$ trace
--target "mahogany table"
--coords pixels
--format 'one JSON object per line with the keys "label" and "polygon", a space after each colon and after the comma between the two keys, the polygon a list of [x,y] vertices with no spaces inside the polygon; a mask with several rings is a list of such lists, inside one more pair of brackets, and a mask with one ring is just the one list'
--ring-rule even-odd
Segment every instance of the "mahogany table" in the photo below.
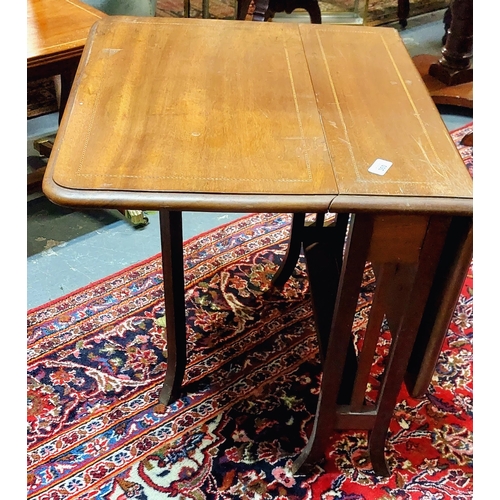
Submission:
{"label": "mahogany table", "polygon": [[[182,211],[289,212],[297,214],[294,233],[304,245],[323,362],[322,384],[312,434],[292,470],[299,472],[322,458],[328,438],[334,429],[368,429],[369,447],[373,467],[378,474],[389,474],[384,455],[387,430],[407,366],[414,383],[427,382],[434,368],[427,354],[429,345],[441,347],[471,256],[472,226],[472,180],[396,29],[387,28],[188,19],[109,17],[98,22],[91,30],[47,168],[42,189],[57,204],[81,208],[128,208],[159,210],[160,215],[168,352],[168,367],[159,401],[168,405],[180,395],[186,362],[186,351],[182,229]],[[363,348],[357,357],[353,351],[351,329],[366,260],[372,263],[376,276],[376,288]],[[376,404],[370,404],[365,397],[373,351],[383,318],[388,320],[393,340]],[[320,214],[315,227],[304,227],[299,215],[308,212]],[[338,213],[335,225],[325,225],[321,214]]]}
{"label": "mahogany table", "polygon": [[[27,77],[28,81],[60,75],[61,83],[59,109],[59,121],[61,120],[80,59],[91,27],[98,20],[104,18],[106,14],[79,0],[28,0],[27,9]],[[45,166],[27,175],[28,194],[39,190],[45,171]],[[124,209],[120,211],[135,225],[139,227],[148,223],[147,219],[142,213]],[[47,140],[41,140],[35,142],[35,147],[44,156],[49,157],[51,153],[53,144]]]}
{"label": "mahogany table", "polygon": [[[105,14],[90,6],[78,0],[28,0],[27,7],[27,77],[28,81],[61,75],[61,86],[59,112],[59,119],[61,119],[78,64],[91,26],[98,20],[103,18]],[[28,175],[28,192],[39,189],[45,169],[42,168]],[[48,156],[50,152],[50,144],[48,150],[43,152]]]}
{"label": "mahogany table", "polygon": [[98,20],[106,16],[105,14],[90,6],[78,0],[28,0],[27,9],[27,62],[28,80],[61,75],[61,113],[64,108],[79,61],[91,26]]}

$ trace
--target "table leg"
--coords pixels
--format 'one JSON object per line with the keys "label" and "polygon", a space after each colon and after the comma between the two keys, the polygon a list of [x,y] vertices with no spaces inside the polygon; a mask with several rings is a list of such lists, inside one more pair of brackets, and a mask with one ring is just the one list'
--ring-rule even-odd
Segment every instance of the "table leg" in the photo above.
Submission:
{"label": "table leg", "polygon": [[440,259],[433,286],[424,313],[409,363],[406,378],[406,384],[412,397],[419,398],[424,396],[430,384],[458,299],[472,259],[473,241],[473,220],[469,217],[454,217],[451,223],[446,242]]}
{"label": "table leg", "polygon": [[283,287],[286,282],[290,277],[298,261],[302,247],[304,228],[306,213],[293,213],[289,240],[285,257],[280,267],[273,277],[271,286],[278,288]]}
{"label": "table leg", "polygon": [[[430,292],[451,219],[446,217],[406,216],[374,216],[367,214],[357,214],[352,220],[346,249],[324,365],[321,389],[312,433],[307,445],[293,466],[293,472],[300,473],[310,465],[322,460],[329,438],[335,429],[364,429],[369,431],[369,451],[374,471],[377,475],[386,476],[390,474],[385,459],[385,444],[387,433],[415,339]],[[376,287],[364,344],[360,354],[358,367],[350,404],[340,404],[338,396],[352,332],[352,326],[366,261],[372,262],[376,277]],[[378,338],[384,314],[389,324],[392,340],[375,406],[364,403],[368,368],[373,361],[374,339]]]}
{"label": "table leg", "polygon": [[292,473],[300,474],[313,464],[323,460],[323,456],[328,440],[334,429],[336,412],[336,404],[341,384],[341,380],[349,344],[351,340],[351,333],[359,292],[359,284],[361,283],[367,258],[371,235],[373,228],[373,218],[368,216],[352,215],[340,279],[339,290],[336,300],[324,365],[321,387],[313,428],[308,442],[303,450],[292,466]]}
{"label": "table leg", "polygon": [[[318,333],[319,349],[323,360],[324,358],[330,333],[330,329],[343,261],[343,253],[349,215],[348,213],[337,214],[335,222],[324,227],[322,219],[318,219],[318,215],[314,226],[304,227],[302,236],[307,272],[309,278],[310,290]],[[291,239],[293,241],[293,228]]]}
{"label": "table leg", "polygon": [[65,71],[61,72],[61,87],[59,107],[59,123],[62,119],[63,113],[66,106],[69,95],[76,73],[77,65]]}
{"label": "table leg", "polygon": [[[294,213],[292,221],[289,241],[286,254],[279,269],[273,278],[271,286],[279,288],[283,286],[291,275],[296,265],[303,247],[311,289],[311,293],[318,336],[319,349],[322,360],[324,359],[329,336],[330,328],[342,264],[345,239],[349,218],[349,213],[338,213],[334,222],[329,222],[325,227],[325,213],[317,213],[314,223],[305,225],[305,213]],[[356,356],[354,347],[351,342],[348,349],[346,365],[339,394],[339,405],[351,394],[356,365]]]}
{"label": "table leg", "polygon": [[[340,272],[343,250],[349,217],[349,214],[337,214],[334,224],[328,223],[326,229],[323,228],[325,219],[325,213],[316,213],[316,217],[314,223],[306,225],[305,221],[306,213],[294,213],[292,219],[290,234],[286,255],[282,262],[280,267],[273,277],[271,285],[277,288],[283,287],[286,282],[290,277],[297,263],[303,246],[312,246],[317,243],[328,240],[333,246],[329,254],[334,256],[335,262]],[[326,233],[333,233],[333,239],[328,234],[325,239]]]}
{"label": "table leg", "polygon": [[442,56],[437,63],[432,64],[429,69],[429,74],[449,86],[471,82],[473,78],[472,61],[473,27],[473,0],[452,0],[450,4],[450,10],[451,16],[450,27],[447,34],[444,48],[442,50]]}
{"label": "table leg", "polygon": [[[304,227],[302,236],[308,277],[318,339],[319,350],[322,362],[324,362],[330,334],[330,330],[342,267],[345,239],[349,217],[349,213],[341,213],[336,216],[335,221],[324,226],[324,214],[316,214],[316,219],[313,226]],[[357,367],[357,359],[354,345],[351,339],[348,346],[341,384],[337,398],[337,404],[345,404],[349,402]]]}
{"label": "table leg", "polygon": [[386,476],[390,474],[385,458],[385,445],[387,433],[404,377],[422,317],[436,273],[437,263],[443,248],[450,220],[446,217],[430,217],[427,229],[419,254],[417,262],[398,266],[396,274],[391,284],[391,293],[385,306],[387,312],[391,311],[392,315],[387,315],[390,329],[392,333],[392,342],[382,384],[379,392],[377,413],[372,428],[369,433],[369,451],[373,469],[379,475]]}
{"label": "table leg", "polygon": [[160,394],[160,403],[167,405],[179,398],[186,365],[186,325],[185,302],[184,267],[183,252],[182,223],[182,212],[159,209],[161,238],[163,278],[164,282],[165,307],[167,342],[167,369],[163,385]]}

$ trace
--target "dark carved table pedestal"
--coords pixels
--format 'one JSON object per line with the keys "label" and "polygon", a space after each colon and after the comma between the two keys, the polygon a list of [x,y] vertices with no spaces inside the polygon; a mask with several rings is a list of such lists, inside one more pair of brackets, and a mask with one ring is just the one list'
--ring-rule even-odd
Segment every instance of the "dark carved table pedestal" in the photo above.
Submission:
{"label": "dark carved table pedestal", "polygon": [[440,58],[429,55],[420,55],[412,58],[427,87],[431,96],[436,104],[446,104],[469,108],[473,108],[473,80],[472,57],[473,25],[473,0],[452,0],[450,5],[451,23],[446,35],[445,45]]}

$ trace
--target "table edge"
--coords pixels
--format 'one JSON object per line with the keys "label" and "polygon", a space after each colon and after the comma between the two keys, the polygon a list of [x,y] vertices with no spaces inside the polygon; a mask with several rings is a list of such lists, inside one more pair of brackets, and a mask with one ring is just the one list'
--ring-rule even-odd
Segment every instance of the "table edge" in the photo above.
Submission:
{"label": "table edge", "polygon": [[49,171],[44,176],[42,190],[49,200],[58,205],[80,209],[119,209],[156,210],[163,208],[180,211],[229,212],[284,212],[293,213],[304,212],[308,213],[321,212],[358,212],[420,214],[434,214],[472,216],[473,210],[473,198],[441,198],[396,196],[338,195],[334,194],[300,195],[295,194],[283,195],[244,193],[237,194],[211,193],[157,192],[114,191],[110,190],[79,190],[62,187],[54,182]]}

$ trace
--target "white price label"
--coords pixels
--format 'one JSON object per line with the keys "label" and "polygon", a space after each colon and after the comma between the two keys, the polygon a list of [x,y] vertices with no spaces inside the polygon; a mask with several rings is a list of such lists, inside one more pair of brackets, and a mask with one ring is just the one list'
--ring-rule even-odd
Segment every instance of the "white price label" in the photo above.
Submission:
{"label": "white price label", "polygon": [[373,163],[369,168],[368,171],[375,174],[379,175],[383,175],[388,171],[392,164],[390,161],[381,159],[376,159]]}

